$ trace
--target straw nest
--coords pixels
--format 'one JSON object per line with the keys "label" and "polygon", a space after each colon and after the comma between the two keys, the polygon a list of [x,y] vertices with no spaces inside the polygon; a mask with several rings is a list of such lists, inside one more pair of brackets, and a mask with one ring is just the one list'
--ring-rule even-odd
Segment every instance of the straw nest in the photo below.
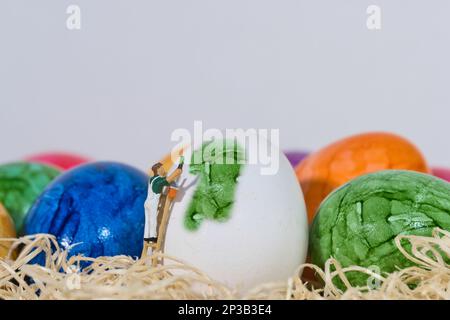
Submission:
{"label": "straw nest", "polygon": [[[216,281],[200,270],[175,258],[164,255],[164,266],[151,267],[151,258],[136,260],[126,256],[100,257],[95,259],[79,256],[68,257],[67,252],[61,249],[53,236],[44,234],[23,237],[19,239],[0,239],[1,243],[12,242],[8,257],[0,260],[0,299],[7,299],[313,299],[450,299],[450,269],[447,263],[450,256],[450,232],[435,228],[432,237],[410,236],[399,236],[394,240],[399,250],[416,265],[393,273],[380,275],[369,269],[355,266],[343,268],[335,259],[330,258],[323,269],[311,264],[302,264],[292,277],[281,283],[273,283],[263,284],[243,294]],[[368,274],[370,278],[366,287],[352,287],[345,276],[350,271]],[[312,285],[302,280],[301,275],[305,268],[314,269],[321,285]],[[46,258],[45,267],[31,263],[32,259],[43,252]],[[337,276],[347,286],[347,290],[341,290],[334,285],[333,280]],[[90,266],[80,271],[79,265],[84,262],[91,262]],[[403,239],[411,244],[411,251],[405,251]],[[20,254],[15,254],[20,247]]]}

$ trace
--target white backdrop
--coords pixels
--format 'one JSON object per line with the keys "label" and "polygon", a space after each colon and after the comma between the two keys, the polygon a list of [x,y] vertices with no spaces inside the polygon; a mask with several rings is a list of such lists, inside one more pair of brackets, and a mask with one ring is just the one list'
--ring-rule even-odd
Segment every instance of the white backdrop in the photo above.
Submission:
{"label": "white backdrop", "polygon": [[[420,147],[432,164],[450,166],[449,130],[450,100],[450,1],[443,1],[287,0],[124,0],[120,1],[104,0],[0,0],[0,161],[13,160],[34,152],[49,150],[75,151],[100,159],[121,160],[144,168],[171,148],[170,134],[174,128],[192,128],[194,120],[203,120],[206,127],[229,128],[280,128],[282,148],[315,149],[342,136],[369,130],[389,130],[405,135]],[[366,8],[371,4],[379,5],[382,11],[382,29],[377,32],[366,28]],[[70,3],[81,7],[81,30],[69,31],[66,27],[66,8]]]}

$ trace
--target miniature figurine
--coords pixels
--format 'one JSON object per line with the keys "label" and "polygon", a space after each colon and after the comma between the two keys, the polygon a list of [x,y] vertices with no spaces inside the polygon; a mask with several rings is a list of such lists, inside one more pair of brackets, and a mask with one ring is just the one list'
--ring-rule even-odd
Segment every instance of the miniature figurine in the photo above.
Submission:
{"label": "miniature figurine", "polygon": [[[168,176],[166,171],[163,166],[163,164],[159,162],[153,165],[151,169],[154,175],[149,179],[148,195],[144,205],[145,209],[144,245],[143,248],[142,256],[145,257],[150,247],[153,251],[162,247],[159,243],[164,239],[158,239],[158,233],[162,228],[160,227],[158,231],[158,221],[164,220],[168,219],[163,219],[162,215],[167,216],[167,212],[171,204],[166,203],[166,196],[162,200],[163,191],[166,187],[170,187],[173,182],[182,174],[182,170],[184,163],[183,151],[181,151],[179,164],[176,170]],[[167,221],[163,221],[163,223],[167,223]]]}

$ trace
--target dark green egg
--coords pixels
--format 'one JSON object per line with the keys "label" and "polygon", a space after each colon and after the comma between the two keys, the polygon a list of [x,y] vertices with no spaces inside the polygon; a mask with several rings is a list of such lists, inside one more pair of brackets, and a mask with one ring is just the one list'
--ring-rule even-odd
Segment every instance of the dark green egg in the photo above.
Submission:
{"label": "dark green egg", "polygon": [[[310,239],[310,250],[313,263],[323,266],[328,258],[333,257],[341,263],[344,267],[354,265],[378,269],[382,272],[392,272],[414,264],[401,254],[394,243],[396,235],[419,235],[430,236],[435,226],[450,231],[450,183],[430,175],[410,171],[388,170],[362,176],[353,180],[336,190],[323,201],[312,224]],[[360,273],[351,272],[347,274],[352,285],[366,286],[368,277]],[[405,248],[409,251],[409,245],[405,242]]]}
{"label": "dark green egg", "polygon": [[0,165],[0,201],[9,212],[15,224],[16,230],[18,234],[22,233],[24,219],[28,211],[36,199],[53,179],[60,174],[59,170],[52,167],[41,164],[21,162]]}

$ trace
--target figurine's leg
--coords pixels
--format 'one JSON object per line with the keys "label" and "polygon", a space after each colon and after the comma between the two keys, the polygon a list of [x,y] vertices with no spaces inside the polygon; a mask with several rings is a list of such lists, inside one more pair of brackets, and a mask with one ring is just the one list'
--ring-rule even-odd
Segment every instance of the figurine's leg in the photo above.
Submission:
{"label": "figurine's leg", "polygon": [[158,238],[157,229],[158,210],[159,198],[161,197],[157,196],[159,197],[154,197],[151,202],[151,207],[149,217],[149,238],[151,238],[153,242],[157,243],[157,236]]}

